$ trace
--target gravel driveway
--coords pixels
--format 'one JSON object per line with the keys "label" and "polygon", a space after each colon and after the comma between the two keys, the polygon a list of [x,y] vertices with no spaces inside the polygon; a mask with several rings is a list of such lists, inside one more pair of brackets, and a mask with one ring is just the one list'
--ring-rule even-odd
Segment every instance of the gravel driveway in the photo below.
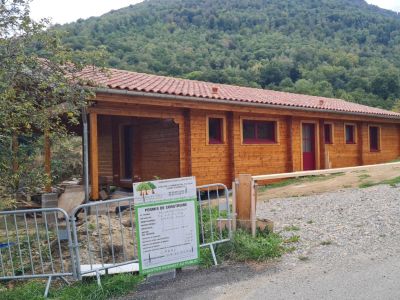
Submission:
{"label": "gravel driveway", "polygon": [[279,259],[266,264],[248,264],[231,266],[227,265],[200,271],[183,271],[175,281],[153,286],[143,286],[131,299],[299,299],[400,299],[399,279],[400,271],[400,187],[393,188],[387,185],[380,185],[364,189],[345,189],[340,191],[311,196],[270,200],[258,203],[258,211],[259,217],[272,219],[275,223],[275,229],[288,239],[293,236],[299,236],[299,241],[285,244],[296,249]]}
{"label": "gravel driveway", "polygon": [[295,235],[300,236],[300,241],[292,244],[297,249],[292,253],[287,255],[285,261],[292,263],[300,258],[320,261],[326,264],[334,263],[347,256],[356,255],[361,253],[368,254],[384,251],[388,253],[394,253],[400,250],[400,188],[394,188],[387,185],[379,185],[364,189],[346,189],[341,191],[305,197],[281,199],[276,199],[259,203],[257,209],[260,217],[271,219],[275,221],[275,230],[282,233],[286,238]]}

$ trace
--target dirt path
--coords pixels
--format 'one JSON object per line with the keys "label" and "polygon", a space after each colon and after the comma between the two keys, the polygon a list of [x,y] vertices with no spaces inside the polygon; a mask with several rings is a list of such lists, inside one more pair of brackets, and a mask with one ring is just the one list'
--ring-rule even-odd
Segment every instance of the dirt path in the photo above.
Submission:
{"label": "dirt path", "polygon": [[400,176],[400,165],[396,166],[390,165],[392,166],[383,166],[376,168],[372,168],[367,171],[356,171],[338,174],[335,176],[322,176],[319,178],[314,178],[309,180],[305,178],[287,186],[268,189],[263,191],[263,187],[259,187],[258,196],[258,200],[261,201],[269,199],[305,196],[335,191],[342,189],[358,187],[363,184],[382,182],[382,181],[392,179]]}

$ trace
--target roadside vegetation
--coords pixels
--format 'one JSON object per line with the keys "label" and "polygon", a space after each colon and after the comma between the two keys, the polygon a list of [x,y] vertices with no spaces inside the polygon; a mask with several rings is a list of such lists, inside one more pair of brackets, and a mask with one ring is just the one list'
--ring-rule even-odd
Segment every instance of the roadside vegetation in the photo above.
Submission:
{"label": "roadside vegetation", "polygon": [[385,180],[376,182],[371,181],[367,181],[363,182],[359,185],[359,188],[366,188],[374,186],[384,184],[392,186],[390,187],[395,187],[400,184],[400,176],[399,176],[392,179]]}
{"label": "roadside vegetation", "polygon": [[323,181],[331,179],[340,176],[345,175],[345,173],[341,172],[337,172],[339,173],[335,173],[327,175],[306,176],[302,177],[292,178],[275,182],[262,186],[259,187],[259,191],[262,192],[272,189],[285,187],[291,185],[306,183],[314,182],[319,181]]}
{"label": "roadside vegetation", "polygon": [[[98,300],[104,300],[125,295],[135,290],[138,284],[143,280],[142,276],[127,273],[110,276],[106,276],[102,277],[102,287],[99,287],[95,279],[91,278],[82,282],[77,282],[68,286],[60,283],[58,286],[54,285],[51,287],[48,299],[67,300],[73,299]],[[26,299],[35,300],[46,299],[43,297],[46,283],[44,280],[34,280],[32,281],[28,281],[18,282],[10,288],[4,284],[0,285],[0,299],[7,300],[17,300]]]}
{"label": "roadside vegetation", "polygon": [[[280,257],[289,249],[284,246],[284,240],[279,234],[258,230],[255,238],[253,238],[251,234],[244,230],[239,229],[234,233],[231,241],[223,244],[217,245],[215,251],[216,256],[219,263],[224,261],[239,262],[247,262],[252,261],[259,262],[263,262]],[[209,248],[203,248],[201,251],[200,267],[211,267],[213,263],[211,252]]]}

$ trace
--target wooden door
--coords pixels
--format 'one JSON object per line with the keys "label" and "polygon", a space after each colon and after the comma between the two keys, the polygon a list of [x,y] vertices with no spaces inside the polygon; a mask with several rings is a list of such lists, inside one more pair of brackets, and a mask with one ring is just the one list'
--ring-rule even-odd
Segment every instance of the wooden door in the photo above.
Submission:
{"label": "wooden door", "polygon": [[310,123],[304,123],[302,126],[302,141],[303,169],[304,171],[311,170],[315,170],[316,168],[315,137],[315,125]]}

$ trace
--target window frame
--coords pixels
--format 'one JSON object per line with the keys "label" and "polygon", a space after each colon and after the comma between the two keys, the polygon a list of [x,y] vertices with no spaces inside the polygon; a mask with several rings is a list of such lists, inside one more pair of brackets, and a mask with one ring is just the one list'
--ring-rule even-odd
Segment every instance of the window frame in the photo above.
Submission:
{"label": "window frame", "polygon": [[[324,122],[323,127],[324,143],[324,144],[329,145],[330,145],[334,144],[334,123],[330,122]],[[328,143],[326,139],[326,134],[325,127],[326,125],[330,126],[330,139]]]}
{"label": "window frame", "polygon": [[[344,123],[344,143],[348,145],[353,145],[357,144],[357,125],[354,123]],[[353,140],[350,142],[347,141],[347,128],[348,126],[352,126],[353,130]]]}
{"label": "window frame", "polygon": [[[372,152],[380,152],[381,150],[381,126],[377,125],[368,125],[368,135],[369,151]],[[372,149],[371,146],[371,128],[377,128],[377,139],[376,143],[377,145],[377,149]]]}
{"label": "window frame", "polygon": [[[275,145],[279,144],[279,124],[278,120],[274,119],[269,119],[249,117],[241,117],[240,119],[241,133],[241,141],[242,145]],[[245,139],[244,134],[244,124],[247,120],[247,122],[252,122],[256,124],[265,123],[272,123],[274,127],[274,140],[266,140],[260,139],[256,137],[252,139]],[[255,134],[257,134],[257,126],[255,129]]]}
{"label": "window frame", "polygon": [[[226,117],[223,115],[207,115],[206,120],[206,144],[209,145],[222,145],[226,144]],[[214,141],[210,140],[209,129],[210,131],[209,125],[210,119],[221,119],[221,129],[220,127],[221,135],[221,141]]]}

